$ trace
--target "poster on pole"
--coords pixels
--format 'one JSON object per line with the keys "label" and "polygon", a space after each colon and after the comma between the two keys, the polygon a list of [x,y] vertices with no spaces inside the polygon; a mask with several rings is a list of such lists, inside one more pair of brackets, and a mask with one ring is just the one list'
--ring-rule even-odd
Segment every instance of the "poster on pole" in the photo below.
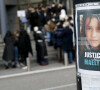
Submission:
{"label": "poster on pole", "polygon": [[77,44],[76,42],[77,50],[77,58],[78,72],[85,74],[98,75],[100,75],[100,2],[95,2],[97,3],[90,3],[76,4],[75,8],[76,8],[75,16],[76,30],[76,40]]}

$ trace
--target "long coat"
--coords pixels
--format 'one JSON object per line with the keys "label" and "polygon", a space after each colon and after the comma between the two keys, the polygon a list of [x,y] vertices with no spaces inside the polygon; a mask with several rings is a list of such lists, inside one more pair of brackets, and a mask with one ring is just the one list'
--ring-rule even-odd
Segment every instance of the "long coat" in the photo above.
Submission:
{"label": "long coat", "polygon": [[4,39],[5,47],[4,46],[3,59],[6,61],[13,60],[14,58],[14,40],[15,42],[14,37],[11,33],[8,37],[7,34]]}
{"label": "long coat", "polygon": [[21,31],[19,38],[19,54],[25,58],[29,56],[28,55],[29,52],[33,55],[31,44],[30,38],[29,37],[26,31],[22,30],[24,31]]}
{"label": "long coat", "polygon": [[73,40],[72,36],[73,34],[72,29],[71,29],[68,27],[64,28],[64,29],[61,35],[62,41],[62,49],[64,50],[68,50],[66,51],[71,50],[72,50],[73,44]]}
{"label": "long coat", "polygon": [[55,48],[63,46],[62,45],[62,38],[59,36],[62,34],[63,30],[63,28],[57,28],[55,32],[54,33],[54,40],[55,40],[54,44]]}
{"label": "long coat", "polygon": [[31,15],[29,19],[30,21],[30,23],[32,27],[32,30],[34,26],[38,26],[37,17],[38,19],[38,14],[36,12],[32,12],[34,13],[31,13]]}
{"label": "long coat", "polygon": [[[35,37],[36,45],[36,50],[39,54],[39,55],[43,60],[44,56],[47,56],[47,50],[45,42],[45,39],[43,33],[42,32],[40,33],[35,33]],[[42,42],[38,42],[38,40],[42,40]]]}
{"label": "long coat", "polygon": [[36,12],[36,18],[35,16],[36,22],[37,25],[35,25],[39,27],[43,26],[43,18],[44,18],[41,12]]}

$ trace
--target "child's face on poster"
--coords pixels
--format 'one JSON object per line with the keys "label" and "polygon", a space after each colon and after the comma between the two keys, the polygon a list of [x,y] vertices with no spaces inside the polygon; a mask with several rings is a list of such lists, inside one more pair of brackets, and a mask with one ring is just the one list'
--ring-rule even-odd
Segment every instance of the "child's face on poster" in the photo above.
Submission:
{"label": "child's face on poster", "polygon": [[98,48],[100,44],[100,21],[95,17],[89,18],[91,17],[87,17],[86,21],[85,22],[85,31],[86,37],[89,43],[92,47],[92,48],[97,49],[98,49]]}

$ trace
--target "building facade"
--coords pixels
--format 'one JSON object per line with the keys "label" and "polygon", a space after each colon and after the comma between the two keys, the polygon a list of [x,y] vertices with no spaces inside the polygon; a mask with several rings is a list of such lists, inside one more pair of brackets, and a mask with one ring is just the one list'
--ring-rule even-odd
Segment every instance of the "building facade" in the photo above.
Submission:
{"label": "building facade", "polygon": [[73,0],[18,0],[18,3],[19,9],[25,9],[30,5],[37,6],[38,4],[42,4],[46,6],[47,5],[51,5],[53,1],[54,2],[57,3],[61,2],[66,6],[68,14],[71,15],[73,15]]}
{"label": "building facade", "polygon": [[19,29],[19,24],[17,16],[17,0],[0,0],[0,9],[1,7],[0,12],[1,12],[0,15],[0,35],[1,33],[3,38],[7,30],[14,31],[18,29]]}
{"label": "building facade", "polygon": [[5,5],[6,3],[6,10],[7,14],[6,12],[7,16],[7,28],[12,31],[18,30],[19,28],[19,22],[17,16],[17,11],[18,9],[17,2],[18,4],[17,0],[6,0]]}
{"label": "building facade", "polygon": [[[19,21],[17,15],[17,10],[22,10],[27,9],[29,5],[37,6],[38,4],[42,4],[46,6],[47,5],[51,5],[53,1],[54,2],[57,3],[61,2],[65,5],[67,9],[67,13],[70,15],[73,15],[73,0],[0,0],[1,4],[0,2],[0,9],[2,7],[2,9],[0,11],[2,11],[0,15],[0,33],[4,32],[2,33],[4,33],[8,30],[15,31],[15,30],[19,30],[20,28]],[[3,5],[5,6],[3,8],[2,4]],[[4,2],[4,4],[1,3]],[[4,24],[3,23],[5,23],[5,27]],[[3,15],[2,13],[3,11]],[[6,17],[3,17],[4,16]]]}

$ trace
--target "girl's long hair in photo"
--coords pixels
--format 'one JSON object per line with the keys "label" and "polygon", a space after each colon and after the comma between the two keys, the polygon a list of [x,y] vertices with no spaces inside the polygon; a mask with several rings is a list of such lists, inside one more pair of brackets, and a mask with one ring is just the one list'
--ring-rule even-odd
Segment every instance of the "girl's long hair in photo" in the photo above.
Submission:
{"label": "girl's long hair in photo", "polygon": [[[92,48],[88,41],[85,34],[85,23],[87,18],[89,18],[89,22],[88,25],[91,21],[92,17],[98,18],[97,19],[100,23],[100,14],[85,14],[83,17],[82,22],[82,26],[80,27],[82,27],[80,31],[81,43],[82,44],[84,45],[81,45],[81,50],[80,50],[82,54],[84,50],[84,49],[89,50],[94,50],[93,47]],[[98,47],[100,50],[100,45]],[[84,39],[84,43],[83,41]]]}

